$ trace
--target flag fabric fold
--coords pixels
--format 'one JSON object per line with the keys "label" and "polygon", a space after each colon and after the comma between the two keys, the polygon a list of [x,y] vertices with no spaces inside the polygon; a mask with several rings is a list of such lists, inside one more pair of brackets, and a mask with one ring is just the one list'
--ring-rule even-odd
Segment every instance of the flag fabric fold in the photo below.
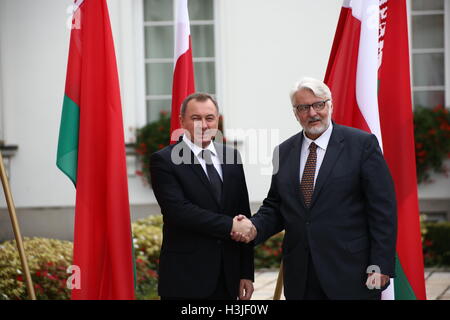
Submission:
{"label": "flag fabric fold", "polygon": [[75,4],[74,20],[71,33],[65,91],[57,155],[57,165],[72,181],[76,187],[75,222],[73,264],[80,268],[80,281],[81,287],[72,289],[72,299],[134,299],[134,282],[131,227],[125,155],[124,135],[119,84],[113,40],[106,0],[78,0]]}
{"label": "flag fabric fold", "polygon": [[333,118],[338,123],[361,129],[376,134],[394,180],[398,210],[398,223],[396,269],[396,277],[390,287],[383,292],[383,299],[426,299],[417,189],[410,81],[407,20],[405,0],[344,0],[326,72],[325,80],[333,93]]}
{"label": "flag fabric fold", "polygon": [[189,95],[195,92],[194,68],[193,64],[191,38],[188,10],[188,0],[175,0],[175,34],[174,57],[175,63],[173,76],[172,97],[171,128],[170,126],[171,142],[172,144],[178,140],[178,135],[172,135],[173,132],[180,128],[180,123],[179,118],[181,109],[181,105],[184,99]]}

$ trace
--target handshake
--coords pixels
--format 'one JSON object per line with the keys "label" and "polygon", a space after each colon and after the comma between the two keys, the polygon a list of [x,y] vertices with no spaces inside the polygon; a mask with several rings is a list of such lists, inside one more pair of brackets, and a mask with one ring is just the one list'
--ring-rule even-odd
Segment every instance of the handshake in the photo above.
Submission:
{"label": "handshake", "polygon": [[236,241],[241,242],[249,243],[250,241],[254,240],[257,234],[257,230],[253,224],[245,215],[239,215],[233,218],[233,224],[231,232],[231,238]]}

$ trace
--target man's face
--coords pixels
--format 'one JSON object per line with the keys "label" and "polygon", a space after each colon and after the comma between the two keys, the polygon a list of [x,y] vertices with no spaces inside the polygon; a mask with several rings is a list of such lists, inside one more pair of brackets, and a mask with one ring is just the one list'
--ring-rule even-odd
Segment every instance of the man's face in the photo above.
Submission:
{"label": "man's face", "polygon": [[213,136],[215,136],[218,129],[218,123],[219,117],[214,103],[209,99],[205,101],[198,101],[194,99],[187,104],[184,116],[180,116],[181,124],[184,129],[187,136],[193,143],[204,148],[208,146]]}
{"label": "man's face", "polygon": [[[317,139],[328,127],[330,125],[332,112],[332,106],[330,102],[327,102],[325,106],[322,110],[318,111],[311,107],[305,111],[298,111],[294,107],[294,112],[297,119],[300,123],[308,137],[313,140]],[[294,98],[295,106],[307,104],[311,104],[322,101],[327,100],[322,98],[315,96],[311,90],[307,89],[301,89],[295,94]]]}

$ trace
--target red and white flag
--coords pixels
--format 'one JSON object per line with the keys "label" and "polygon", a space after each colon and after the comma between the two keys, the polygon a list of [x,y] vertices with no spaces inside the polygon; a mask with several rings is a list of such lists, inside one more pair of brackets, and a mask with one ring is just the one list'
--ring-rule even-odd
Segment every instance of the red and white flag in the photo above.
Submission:
{"label": "red and white flag", "polygon": [[337,123],[362,129],[376,135],[380,144],[394,180],[397,201],[398,219],[396,278],[383,293],[383,299],[426,299],[417,189],[413,127],[413,117],[411,100],[407,21],[405,0],[344,0],[326,73],[325,81],[333,92],[333,118]]}
{"label": "red and white flag", "polygon": [[189,95],[195,92],[194,71],[192,55],[192,51],[188,10],[188,0],[175,0],[175,38],[174,55],[175,63],[173,79],[172,96],[171,129],[170,127],[171,143],[175,143],[180,135],[175,132],[180,126],[179,116],[182,102]]}

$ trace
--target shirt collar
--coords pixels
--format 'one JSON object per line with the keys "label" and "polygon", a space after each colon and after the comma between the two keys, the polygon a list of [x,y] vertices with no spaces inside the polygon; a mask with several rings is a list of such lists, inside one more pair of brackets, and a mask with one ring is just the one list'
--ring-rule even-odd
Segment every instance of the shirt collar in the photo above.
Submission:
{"label": "shirt collar", "polygon": [[218,155],[214,146],[214,143],[211,141],[208,146],[204,149],[195,144],[184,135],[183,136],[183,140],[189,147],[192,151],[197,157],[201,157],[201,152],[204,150],[209,150],[212,154],[214,156]]}
{"label": "shirt collar", "polygon": [[309,148],[309,145],[313,142],[319,147],[324,150],[326,150],[330,139],[333,127],[332,121],[330,121],[330,124],[326,130],[315,140],[313,140],[307,137],[304,130],[303,131],[304,140],[306,144],[306,147]]}

